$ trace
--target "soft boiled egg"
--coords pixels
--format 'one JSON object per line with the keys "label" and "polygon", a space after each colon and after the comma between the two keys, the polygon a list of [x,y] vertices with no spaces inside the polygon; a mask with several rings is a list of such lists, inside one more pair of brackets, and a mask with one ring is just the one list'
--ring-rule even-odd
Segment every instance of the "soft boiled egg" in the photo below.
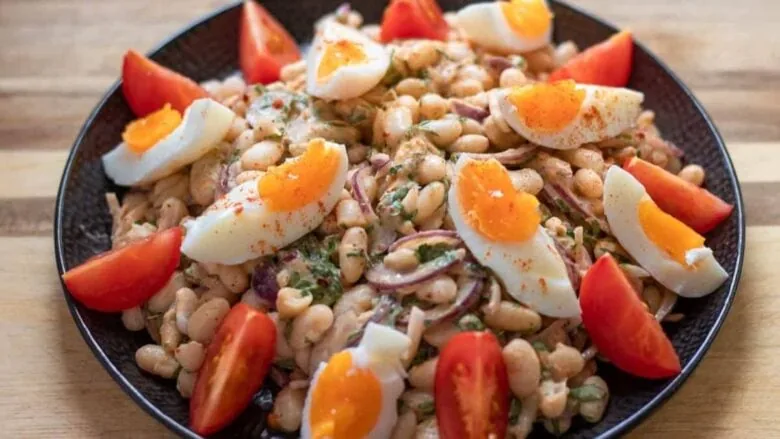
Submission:
{"label": "soft boiled egg", "polygon": [[728,274],[715,259],[711,249],[704,246],[705,238],[674,217],[662,211],[648,195],[643,185],[628,172],[616,166],[611,166],[606,174],[604,189],[604,210],[611,230],[620,244],[631,256],[661,284],[683,297],[700,297],[711,293],[727,279]]}
{"label": "soft boiled egg", "polygon": [[382,439],[389,438],[397,420],[397,402],[405,387],[404,381],[405,375],[401,360],[411,343],[409,337],[394,329],[371,322],[367,326],[360,344],[355,348],[346,349],[331,356],[327,363],[321,363],[313,376],[306,399],[302,419],[301,438],[306,439]]}
{"label": "soft boiled egg", "polygon": [[635,125],[644,98],[643,94],[629,89],[577,84],[570,79],[553,83],[538,83],[506,89],[499,93],[498,100],[501,114],[513,130],[530,141],[539,145],[560,150],[573,149],[583,144],[604,140],[615,136]]}
{"label": "soft boiled egg", "polygon": [[379,83],[387,71],[390,64],[390,57],[383,46],[356,30],[333,21],[329,21],[319,31],[307,56],[307,94],[327,100],[342,100],[357,97],[367,92]]}
{"label": "soft boiled egg", "polygon": [[476,259],[483,265],[491,269],[501,280],[508,294],[520,302],[542,314],[553,317],[574,317],[579,315],[579,305],[564,262],[551,238],[540,224],[541,218],[538,201],[533,195],[515,190],[507,170],[497,160],[478,161],[463,155],[456,163],[453,181],[448,194],[449,211],[456,230]]}
{"label": "soft boiled egg", "polygon": [[315,229],[336,205],[345,183],[348,165],[345,146],[314,138],[304,153],[278,166],[269,168],[264,175],[255,180],[248,181],[234,188],[225,196],[218,200],[196,219],[185,223],[186,233],[181,249],[182,253],[199,262],[211,262],[233,265],[261,256],[271,254],[290,244]]}
{"label": "soft boiled egg", "polygon": [[185,166],[194,162],[218,145],[229,129],[235,116],[231,110],[208,97],[194,101],[186,110],[183,117],[169,105],[143,118],[130,123],[123,134],[123,143],[104,155],[102,159],[106,174],[118,185],[131,186],[152,182],[172,174]]}
{"label": "soft boiled egg", "polygon": [[546,45],[551,42],[553,16],[545,0],[511,0],[472,4],[465,7],[457,13],[457,23],[471,41],[477,45],[492,51],[506,54],[533,51]]}

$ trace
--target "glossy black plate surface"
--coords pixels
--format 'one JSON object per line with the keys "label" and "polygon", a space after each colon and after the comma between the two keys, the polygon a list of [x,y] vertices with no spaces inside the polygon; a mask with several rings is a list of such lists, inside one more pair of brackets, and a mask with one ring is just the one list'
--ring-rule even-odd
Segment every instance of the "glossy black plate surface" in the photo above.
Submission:
{"label": "glossy black plate surface", "polygon": [[[690,375],[709,347],[722,324],[734,298],[743,261],[745,228],[742,201],[735,172],[724,145],[711,120],[690,92],[671,71],[638,43],[634,57],[634,69],[629,87],[645,92],[645,107],[656,111],[658,123],[666,138],[685,149],[687,159],[706,168],[708,189],[736,207],[732,216],[708,236],[708,244],[731,277],[717,292],[703,299],[681,301],[676,310],[687,315],[682,322],[665,326],[683,362],[683,372],[673,380],[651,381],[636,379],[603,364],[599,373],[607,380],[612,394],[608,410],[602,422],[592,426],[577,419],[566,438],[617,437],[631,429],[675,392]],[[65,168],[58,196],[55,220],[55,246],[58,268],[60,273],[109,248],[111,219],[104,201],[105,192],[118,190],[104,175],[99,158],[119,141],[123,128],[133,117],[122,96],[119,84],[115,84],[87,120],[75,143]],[[97,358],[128,395],[150,414],[182,437],[198,437],[187,428],[188,404],[176,391],[174,382],[155,378],[141,372],[134,363],[134,351],[149,340],[145,332],[134,334],[125,330],[118,316],[89,311],[78,304],[66,292],[65,297],[78,327]],[[237,46],[240,3],[217,11],[190,26],[152,52],[153,59],[198,81],[226,75],[237,69]],[[310,40],[314,21],[337,7],[344,0],[263,0],[264,6],[274,14],[300,42]],[[555,15],[555,41],[573,40],[581,47],[587,47],[611,35],[616,29],[589,15],[564,4],[552,2]],[[263,431],[263,408],[268,408],[269,394],[265,391],[236,423],[215,437],[275,437]],[[370,22],[378,22],[386,1],[356,0],[351,3]],[[445,10],[455,10],[470,2],[465,0],[438,0]],[[540,427],[532,437],[547,435]]]}

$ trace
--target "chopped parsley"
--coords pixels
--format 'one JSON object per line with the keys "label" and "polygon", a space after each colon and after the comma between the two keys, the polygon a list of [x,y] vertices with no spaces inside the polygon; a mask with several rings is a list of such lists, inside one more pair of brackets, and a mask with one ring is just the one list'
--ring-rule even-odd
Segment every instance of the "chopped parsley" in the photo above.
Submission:
{"label": "chopped parsley", "polygon": [[433,400],[429,400],[420,404],[416,407],[417,411],[423,417],[432,416],[435,412],[435,405]]}
{"label": "chopped parsley", "polygon": [[399,171],[403,168],[403,165],[401,164],[395,164],[397,165],[393,165],[389,170],[389,174],[393,176],[397,175]]}
{"label": "chopped parsley", "polygon": [[509,416],[510,424],[515,424],[519,417],[522,408],[520,400],[516,398],[512,398],[510,405]]}
{"label": "chopped parsley", "polygon": [[434,244],[433,245],[425,244],[420,245],[415,251],[415,255],[420,263],[424,263],[440,257],[447,253],[452,248],[448,245],[443,243]]}
{"label": "chopped parsley", "polygon": [[485,329],[485,325],[483,323],[476,315],[472,314],[466,314],[457,321],[457,326],[464,331],[481,331]]}
{"label": "chopped parsley", "polygon": [[549,350],[544,342],[543,342],[539,340],[536,340],[531,343],[534,349],[539,352],[548,352]]}
{"label": "chopped parsley", "polygon": [[404,76],[402,72],[398,71],[392,61],[394,57],[394,51],[392,51],[390,57],[391,62],[384,76],[381,81],[382,84],[388,86],[392,86],[396,84],[402,80]]}
{"label": "chopped parsley", "polygon": [[289,283],[291,287],[299,289],[305,294],[313,295],[313,303],[321,303],[330,306],[334,304],[342,294],[343,290],[340,278],[340,269],[330,260],[337,250],[336,239],[332,236],[327,236],[321,244],[318,240],[310,235],[303,238],[293,245],[294,250],[304,260],[308,273],[304,272],[292,271]]}

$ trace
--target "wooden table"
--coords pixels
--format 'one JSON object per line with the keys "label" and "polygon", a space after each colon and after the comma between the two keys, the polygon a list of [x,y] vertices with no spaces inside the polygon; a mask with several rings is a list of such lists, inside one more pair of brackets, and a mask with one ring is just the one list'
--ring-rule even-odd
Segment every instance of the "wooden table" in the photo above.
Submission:
{"label": "wooden table", "polygon": [[[64,160],[81,124],[106,89],[118,76],[122,52],[131,47],[146,51],[178,28],[225,2],[215,0],[0,0],[0,286],[0,412],[2,416],[0,437],[171,437],[170,433],[131,402],[96,361],[81,338],[64,304],[54,264],[52,234],[53,203]],[[773,0],[583,0],[577,3],[634,32],[638,38],[663,58],[689,84],[713,116],[726,139],[740,176],[747,209],[748,232],[745,268],[737,300],[715,344],[690,380],[670,402],[634,431],[634,437],[780,437],[780,339],[776,319],[780,319],[780,271],[776,262],[780,249],[780,91],[780,4]]]}

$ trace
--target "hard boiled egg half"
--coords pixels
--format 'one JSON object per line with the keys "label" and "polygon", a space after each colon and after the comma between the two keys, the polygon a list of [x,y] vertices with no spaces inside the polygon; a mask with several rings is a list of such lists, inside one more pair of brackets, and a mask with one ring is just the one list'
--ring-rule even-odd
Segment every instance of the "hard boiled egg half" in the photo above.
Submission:
{"label": "hard boiled egg half", "polygon": [[314,138],[304,153],[278,166],[269,168],[266,174],[255,180],[246,182],[234,188],[224,197],[218,200],[196,219],[185,223],[186,233],[181,249],[182,253],[199,262],[210,262],[234,265],[261,256],[271,254],[290,244],[315,229],[335,206],[345,183],[348,164],[345,146]]}
{"label": "hard boiled egg half", "polygon": [[552,20],[553,16],[545,0],[513,0],[471,4],[461,9],[457,14],[457,23],[473,43],[491,51],[508,54],[532,51],[540,48],[550,43],[553,25]]}
{"label": "hard boiled egg half", "polygon": [[300,436],[304,439],[382,439],[389,438],[397,419],[397,402],[405,387],[404,381],[405,373],[400,359],[411,343],[409,337],[392,328],[371,322],[367,326],[360,344],[355,348],[346,349],[331,356],[327,363],[321,363],[313,376],[305,402]]}
{"label": "hard boiled egg half", "polygon": [[357,97],[367,92],[379,83],[387,71],[390,64],[390,57],[384,47],[358,31],[330,20],[319,30],[307,57],[307,94],[327,100],[342,100]]}
{"label": "hard boiled egg half", "polygon": [[229,129],[235,116],[231,110],[219,103],[209,98],[194,100],[182,116],[169,105],[143,118],[130,123],[123,134],[123,143],[104,155],[102,159],[106,174],[118,185],[130,186],[152,182],[172,174],[185,166],[194,162],[218,145]]}
{"label": "hard boiled egg half", "polygon": [[507,170],[497,160],[478,161],[464,155],[456,162],[453,182],[447,195],[452,220],[458,233],[474,256],[481,264],[491,269],[501,280],[508,294],[520,302],[542,314],[553,317],[574,317],[579,315],[579,305],[564,262],[551,238],[540,224],[541,218],[538,201],[533,195],[515,190]]}
{"label": "hard boiled egg half", "polygon": [[604,191],[604,209],[611,231],[625,250],[661,284],[683,297],[700,297],[711,293],[727,279],[728,274],[715,259],[711,249],[704,246],[705,238],[674,217],[662,211],[648,195],[643,185],[628,172],[616,166],[612,166],[606,173]]}
{"label": "hard boiled egg half", "polygon": [[573,149],[583,144],[604,140],[615,136],[635,125],[644,98],[643,94],[629,89],[577,84],[570,79],[553,83],[537,83],[529,85],[513,87],[499,92],[498,98],[500,113],[513,130],[530,141],[539,145],[560,150]]}

